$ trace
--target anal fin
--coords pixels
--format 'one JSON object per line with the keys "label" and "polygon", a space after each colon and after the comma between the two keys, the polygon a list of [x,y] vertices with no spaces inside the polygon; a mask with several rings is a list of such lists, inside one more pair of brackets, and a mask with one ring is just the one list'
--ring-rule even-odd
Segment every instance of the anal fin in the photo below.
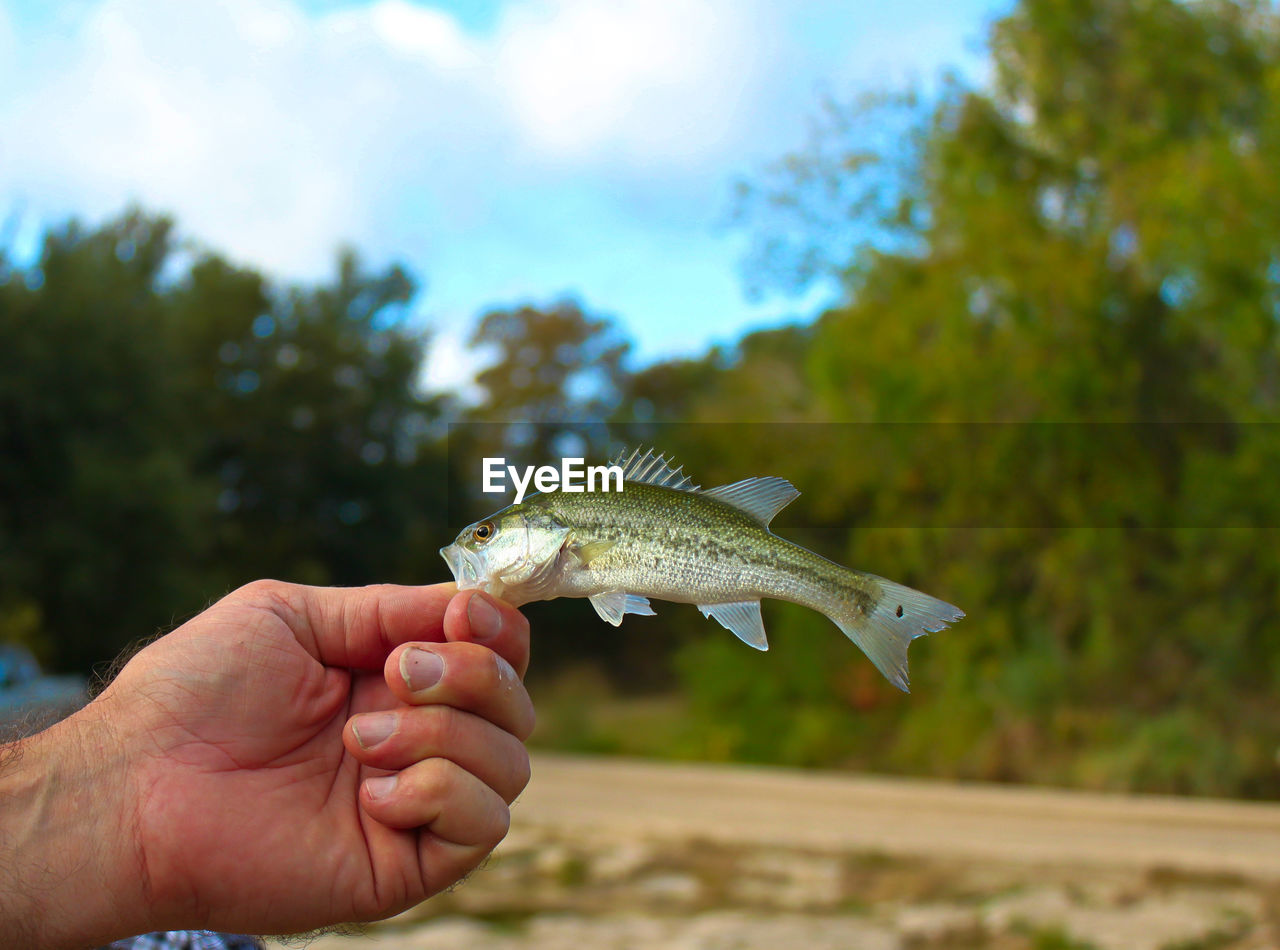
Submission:
{"label": "anal fin", "polygon": [[760,600],[751,601],[706,605],[698,605],[698,609],[706,616],[713,618],[745,643],[758,650],[764,651],[769,649],[762,619]]}

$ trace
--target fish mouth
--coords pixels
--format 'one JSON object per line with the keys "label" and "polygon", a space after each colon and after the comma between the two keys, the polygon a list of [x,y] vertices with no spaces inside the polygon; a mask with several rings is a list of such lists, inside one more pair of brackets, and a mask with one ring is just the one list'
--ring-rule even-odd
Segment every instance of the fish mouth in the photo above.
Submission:
{"label": "fish mouth", "polygon": [[478,558],[456,543],[454,543],[440,549],[440,553],[454,576],[459,591],[480,588],[484,585]]}

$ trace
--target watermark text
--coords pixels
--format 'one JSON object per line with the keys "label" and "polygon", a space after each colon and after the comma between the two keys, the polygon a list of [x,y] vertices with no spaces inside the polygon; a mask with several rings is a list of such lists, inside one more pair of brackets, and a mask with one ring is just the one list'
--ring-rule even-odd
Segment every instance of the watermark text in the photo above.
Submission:
{"label": "watermark text", "polygon": [[484,457],[483,462],[483,492],[488,493],[506,493],[508,476],[516,491],[515,503],[520,504],[531,485],[539,492],[562,491],[566,492],[623,491],[623,468],[617,465],[586,466],[584,458],[562,458],[559,466],[525,466],[522,470],[516,466],[506,464],[505,457]]}

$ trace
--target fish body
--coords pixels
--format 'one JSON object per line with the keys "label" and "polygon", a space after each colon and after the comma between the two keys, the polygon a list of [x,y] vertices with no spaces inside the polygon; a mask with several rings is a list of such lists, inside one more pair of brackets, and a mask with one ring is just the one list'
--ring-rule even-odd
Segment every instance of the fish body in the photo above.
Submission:
{"label": "fish body", "polygon": [[702,491],[660,456],[637,451],[614,460],[624,468],[622,492],[555,492],[535,494],[461,531],[454,543],[440,550],[462,589],[481,588],[517,606],[531,601],[586,596],[603,619],[618,626],[626,613],[653,615],[648,598],[695,604],[749,645],[768,649],[759,603],[765,597],[795,602],[828,615],[896,687],[907,690],[907,646],[916,636],[940,630],[965,615],[956,607],[878,576],[849,569],[772,533],[768,526],[774,514],[800,494],[787,480],[774,477],[754,478]]}

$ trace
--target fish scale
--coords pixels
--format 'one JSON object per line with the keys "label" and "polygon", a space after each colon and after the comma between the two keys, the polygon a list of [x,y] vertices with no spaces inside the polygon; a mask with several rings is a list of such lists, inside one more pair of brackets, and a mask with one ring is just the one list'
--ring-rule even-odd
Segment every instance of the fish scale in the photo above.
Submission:
{"label": "fish scale", "polygon": [[702,491],[661,456],[637,450],[616,460],[623,468],[622,491],[537,493],[465,529],[441,552],[462,589],[481,588],[514,604],[565,597],[588,597],[600,616],[616,626],[626,613],[652,615],[648,597],[694,604],[755,649],[768,649],[759,604],[764,597],[794,602],[826,614],[896,686],[908,690],[907,649],[914,637],[941,630],[965,615],[955,606],[876,575],[849,569],[772,533],[768,527],[774,515],[799,494],[786,479],[762,476]]}

